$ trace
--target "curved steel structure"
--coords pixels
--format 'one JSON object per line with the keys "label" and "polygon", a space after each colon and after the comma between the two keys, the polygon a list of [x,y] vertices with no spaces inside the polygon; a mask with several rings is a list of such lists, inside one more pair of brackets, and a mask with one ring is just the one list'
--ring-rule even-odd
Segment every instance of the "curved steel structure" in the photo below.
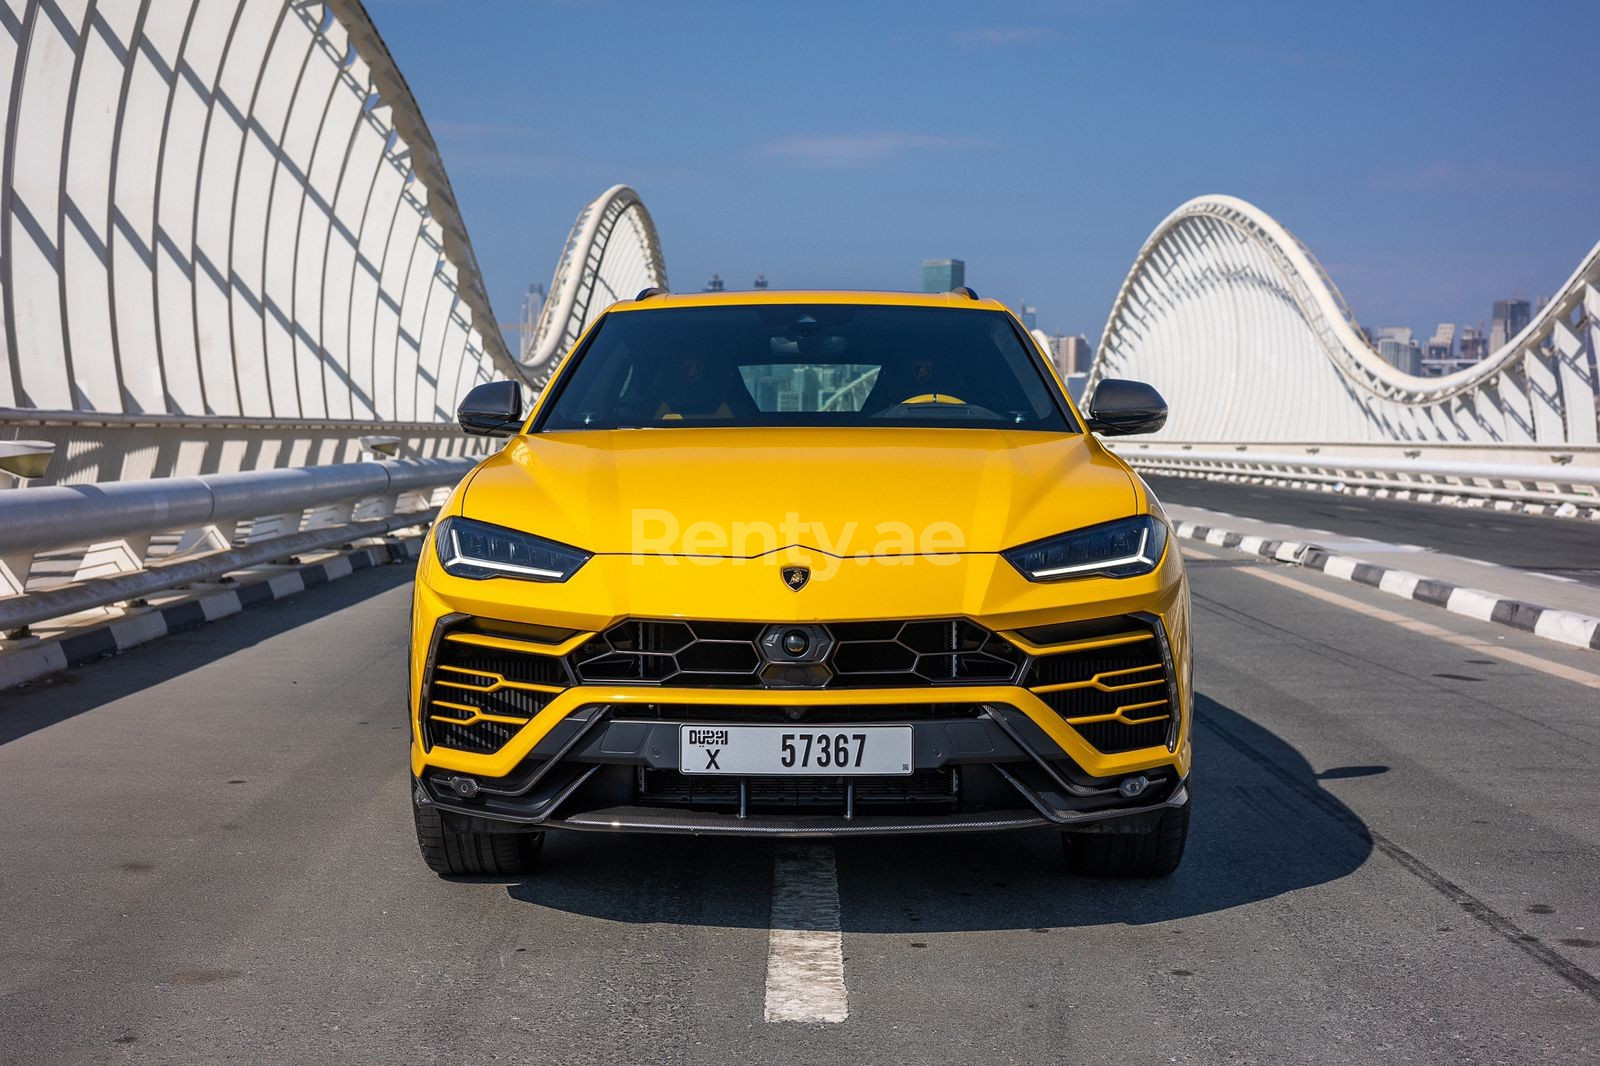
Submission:
{"label": "curved steel structure", "polygon": [[1090,377],[1089,391],[1105,376],[1147,380],[1174,401],[1170,421],[1159,438],[1191,442],[1254,442],[1459,444],[1494,449],[1523,445],[1582,446],[1596,443],[1600,337],[1600,244],[1591,251],[1560,291],[1521,333],[1476,366],[1444,377],[1413,377],[1392,366],[1368,345],[1336,287],[1308,249],[1277,221],[1247,202],[1227,196],[1204,196],[1185,203],[1163,220],[1145,243],[1115,299]]}
{"label": "curved steel structure", "polygon": [[358,0],[0,0],[0,132],[4,146],[0,191],[0,407],[126,415],[422,423],[447,418],[463,391],[497,373],[523,377],[500,336],[437,149],[393,60]]}
{"label": "curved steel structure", "polygon": [[666,268],[654,222],[636,192],[627,185],[613,185],[583,209],[571,229],[538,320],[524,371],[535,386],[542,386],[594,317],[616,300],[633,298],[642,288],[667,286]]}

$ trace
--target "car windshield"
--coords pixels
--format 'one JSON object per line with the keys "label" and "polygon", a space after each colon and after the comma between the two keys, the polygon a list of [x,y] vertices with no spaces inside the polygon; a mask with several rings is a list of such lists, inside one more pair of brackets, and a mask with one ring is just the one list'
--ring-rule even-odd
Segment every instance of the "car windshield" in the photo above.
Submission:
{"label": "car windshield", "polygon": [[666,308],[607,314],[559,381],[537,429],[552,430],[690,426],[928,426],[1075,431],[1030,347],[1007,315],[999,311],[935,307],[795,303]]}

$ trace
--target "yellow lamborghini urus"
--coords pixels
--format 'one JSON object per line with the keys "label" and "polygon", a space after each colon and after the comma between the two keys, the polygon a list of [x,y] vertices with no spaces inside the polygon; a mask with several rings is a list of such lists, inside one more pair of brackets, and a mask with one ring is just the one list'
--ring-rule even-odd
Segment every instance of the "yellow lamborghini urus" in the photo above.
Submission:
{"label": "yellow lamborghini urus", "polygon": [[1191,700],[1189,602],[1185,571],[1161,508],[1142,481],[1094,436],[1158,430],[1167,408],[1150,387],[1105,379],[1084,418],[1018,320],[1003,306],[964,290],[938,295],[768,291],[677,296],[650,289],[599,316],[524,418],[520,387],[497,381],[473,388],[458,412],[467,431],[512,438],[459,484],[432,528],[419,565],[411,625],[412,799],[421,854],[439,874],[512,874],[534,863],[546,829],[786,836],[956,832],[1052,827],[1062,832],[1069,869],[1102,876],[1166,876],[1180,863],[1188,828]]}

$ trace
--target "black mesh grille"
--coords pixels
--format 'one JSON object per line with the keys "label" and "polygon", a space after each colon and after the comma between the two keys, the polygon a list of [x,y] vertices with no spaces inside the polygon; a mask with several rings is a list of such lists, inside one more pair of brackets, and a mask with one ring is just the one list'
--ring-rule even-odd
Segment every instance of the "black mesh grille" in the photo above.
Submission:
{"label": "black mesh grille", "polygon": [[1089,744],[1101,751],[1113,753],[1165,745],[1170,721],[1164,717],[1158,720],[1131,725],[1114,720],[1072,726]]}
{"label": "black mesh grille", "polygon": [[953,619],[896,623],[837,623],[828,627],[837,643],[831,661],[837,687],[883,687],[925,684],[1004,684],[1014,681],[1026,657],[1014,645],[968,619]]}
{"label": "black mesh grille", "polygon": [[[502,723],[481,721],[468,725],[458,725],[434,719],[429,722],[429,733],[434,744],[459,750],[480,753],[490,753],[497,751],[507,743],[518,727]],[[451,713],[440,709],[439,714]]]}
{"label": "black mesh grille", "polygon": [[[1055,652],[1035,657],[1028,667],[1024,683],[1034,689],[1038,698],[1069,723],[1091,745],[1102,752],[1115,753],[1166,744],[1171,724],[1170,681],[1157,631],[1143,618],[1128,616],[1024,631],[1029,638],[1044,643],[1054,641],[1092,642],[1108,638],[1139,637],[1126,643]],[[1079,723],[1072,720],[1120,713],[1123,718]],[[1038,688],[1070,684],[1076,687],[1041,693]]]}
{"label": "black mesh grille", "polygon": [[[557,693],[511,687],[517,683],[565,688],[571,680],[564,662],[556,656],[529,654],[449,640],[448,633],[441,635],[424,694],[424,719],[431,744],[478,753],[497,752],[525,723],[545,707]],[[471,718],[474,711],[516,721],[459,721]]]}
{"label": "black mesh grille", "polygon": [[[1075,652],[1065,652],[1036,657],[1027,675],[1027,685],[1037,686],[1089,681],[1097,676],[1117,671],[1131,671],[1151,666],[1158,675],[1162,668],[1162,659],[1159,646],[1153,637],[1136,642]],[[1142,675],[1131,673],[1109,680],[1122,684],[1135,679]]]}
{"label": "black mesh grille", "polygon": [[564,687],[569,683],[566,668],[559,658],[546,655],[520,654],[446,641],[441,644],[435,668],[455,668],[501,675],[506,681]]}
{"label": "black mesh grille", "polygon": [[581,680],[591,682],[666,683],[687,687],[757,686],[755,674],[762,662],[755,643],[763,626],[739,623],[627,620],[582,644],[572,655],[574,668]]}
{"label": "black mesh grille", "polygon": [[1116,713],[1120,709],[1158,701],[1161,705],[1127,710],[1124,717],[1135,719],[1160,716],[1166,713],[1167,690],[1164,676],[1158,673],[1151,676],[1157,682],[1146,687],[1107,693],[1093,688],[1037,693],[1038,697],[1063,718],[1071,719]]}
{"label": "black mesh grille", "polygon": [[1007,684],[1015,682],[1026,656],[1011,643],[965,618],[927,621],[848,622],[799,627],[827,645],[822,661],[793,664],[762,651],[762,635],[783,627],[763,623],[626,620],[587,642],[572,654],[573,669],[582,681],[668,684],[681,687],[900,687],[949,684]]}

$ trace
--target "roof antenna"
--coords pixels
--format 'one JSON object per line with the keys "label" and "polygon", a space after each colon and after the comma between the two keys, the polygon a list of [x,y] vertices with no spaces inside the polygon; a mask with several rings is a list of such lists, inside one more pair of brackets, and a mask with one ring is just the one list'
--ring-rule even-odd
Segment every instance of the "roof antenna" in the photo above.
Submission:
{"label": "roof antenna", "polygon": [[979,299],[977,293],[971,288],[967,286],[960,286],[950,290],[950,294],[962,296],[975,301]]}

